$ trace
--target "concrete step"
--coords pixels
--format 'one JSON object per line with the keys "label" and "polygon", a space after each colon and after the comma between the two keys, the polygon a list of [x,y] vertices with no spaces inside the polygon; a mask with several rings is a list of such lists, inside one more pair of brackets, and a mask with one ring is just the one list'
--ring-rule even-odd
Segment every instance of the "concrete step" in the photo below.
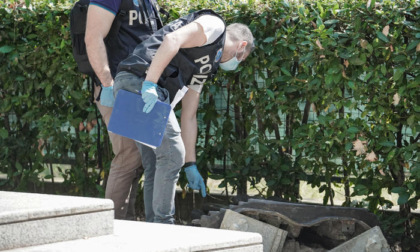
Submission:
{"label": "concrete step", "polygon": [[162,224],[133,221],[128,221],[114,220],[114,234],[97,237],[76,240],[10,250],[7,252],[50,252],[99,251],[104,252],[127,251],[162,252],[186,252],[201,251],[224,252],[263,252],[262,238],[260,234],[255,233],[186,226]]}
{"label": "concrete step", "polygon": [[10,192],[0,191],[0,250],[12,249],[43,244],[108,235],[113,233],[113,221],[114,215],[113,204],[112,200],[94,198],[50,195],[42,194]]}

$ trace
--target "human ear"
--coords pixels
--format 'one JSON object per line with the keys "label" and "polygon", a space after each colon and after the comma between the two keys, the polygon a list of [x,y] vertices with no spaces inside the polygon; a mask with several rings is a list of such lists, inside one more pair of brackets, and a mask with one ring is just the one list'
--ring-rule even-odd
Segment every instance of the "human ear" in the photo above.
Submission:
{"label": "human ear", "polygon": [[245,50],[248,43],[247,41],[242,41],[241,44],[241,49]]}

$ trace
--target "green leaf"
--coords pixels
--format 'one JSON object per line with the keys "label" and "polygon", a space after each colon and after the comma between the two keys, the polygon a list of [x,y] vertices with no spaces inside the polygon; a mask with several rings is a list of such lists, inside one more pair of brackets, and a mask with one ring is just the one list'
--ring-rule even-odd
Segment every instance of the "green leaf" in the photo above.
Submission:
{"label": "green leaf", "polygon": [[313,43],[311,41],[307,40],[302,42],[301,41],[300,45],[310,45]]}
{"label": "green leaf", "polygon": [[381,67],[381,73],[384,75],[386,75],[387,71],[386,67],[387,66],[383,65]]}
{"label": "green leaf", "polygon": [[284,164],[280,166],[280,169],[283,171],[287,171],[291,170],[290,166],[285,164]]}
{"label": "green leaf", "polygon": [[280,182],[281,182],[281,184],[285,185],[289,185],[293,182],[289,179],[291,178],[286,177],[283,177]]}
{"label": "green leaf", "polygon": [[408,190],[404,187],[395,187],[391,189],[391,192],[394,193],[400,194],[405,192]]}
{"label": "green leaf", "polygon": [[370,5],[368,9],[371,10],[374,8],[375,8],[376,0],[372,0],[370,3]]}
{"label": "green leaf", "polygon": [[393,159],[396,153],[396,149],[392,149],[388,154],[386,160],[386,162],[388,162]]}
{"label": "green leaf", "polygon": [[366,57],[361,56],[360,58],[356,56],[354,56],[349,59],[349,63],[353,65],[364,65],[366,62]]}
{"label": "green leaf", "polygon": [[395,146],[394,142],[388,141],[383,141],[385,142],[380,142],[379,145],[386,147],[394,147]]}
{"label": "green leaf", "polygon": [[403,61],[407,59],[407,56],[403,55],[399,55],[397,56],[392,60],[395,62],[399,62]]}
{"label": "green leaf", "polygon": [[347,129],[347,132],[353,134],[355,134],[359,132],[359,129],[356,127],[351,127]]}
{"label": "green leaf", "polygon": [[64,40],[62,40],[60,45],[60,49],[64,49],[62,48],[66,47],[66,41]]}
{"label": "green leaf", "polygon": [[406,151],[404,154],[404,159],[406,160],[410,160],[412,158],[413,154],[412,152]]}
{"label": "green leaf", "polygon": [[269,89],[266,90],[266,91],[269,97],[273,99],[275,99],[275,97],[274,92]]}
{"label": "green leaf", "polygon": [[8,131],[6,129],[2,128],[0,128],[0,137],[4,139],[6,139],[8,136]]}
{"label": "green leaf", "polygon": [[276,184],[276,180],[271,179],[273,180],[268,180],[266,183],[267,186],[270,187],[274,186]]}
{"label": "green leaf", "polygon": [[407,46],[406,50],[407,52],[413,49],[415,49],[420,42],[420,40],[416,40],[412,42]]}
{"label": "green leaf", "polygon": [[367,195],[369,192],[368,188],[365,185],[357,184],[354,189],[354,191],[356,194],[357,195]]}
{"label": "green leaf", "polygon": [[407,183],[407,188],[410,190],[414,191],[416,186],[415,187],[415,183]]}
{"label": "green leaf", "polygon": [[366,115],[370,112],[366,110],[362,112],[361,116],[362,118],[366,117]]}
{"label": "green leaf", "polygon": [[325,78],[325,82],[327,86],[328,84],[328,86],[332,84],[333,82],[333,75],[331,74],[327,74]]}
{"label": "green leaf", "polygon": [[347,142],[349,143],[346,143],[345,148],[346,151],[350,151],[352,149],[353,145],[351,142]]}
{"label": "green leaf", "polygon": [[288,76],[292,76],[289,70],[288,70],[284,67],[282,67],[281,70],[284,74]]}
{"label": "green leaf", "polygon": [[373,46],[370,44],[368,44],[366,49],[367,49],[370,54],[372,54],[373,50]]}
{"label": "green leaf", "polygon": [[398,197],[397,203],[398,205],[402,205],[407,203],[409,199],[410,195],[408,192],[404,192],[404,193],[399,194],[399,199]]}
{"label": "green leaf", "polygon": [[411,169],[411,174],[417,177],[420,177],[420,166],[417,166]]}
{"label": "green leaf", "polygon": [[5,53],[5,54],[10,52],[13,51],[14,47],[10,46],[6,46],[8,45],[0,47],[0,53]]}
{"label": "green leaf", "polygon": [[273,37],[267,37],[266,40],[265,38],[263,42],[265,43],[269,43],[275,40],[275,38]]}
{"label": "green leaf", "polygon": [[51,83],[50,85],[47,85],[45,89],[45,96],[49,97],[48,96],[50,95],[52,87]]}
{"label": "green leaf", "polygon": [[378,31],[376,33],[378,37],[378,38],[387,43],[389,43],[389,38],[388,40],[387,36],[385,36],[382,32]]}
{"label": "green leaf", "polygon": [[267,24],[267,22],[265,18],[263,18],[262,17],[261,22],[263,25],[264,26],[268,25]]}
{"label": "green leaf", "polygon": [[326,116],[320,115],[318,117],[318,122],[321,124],[326,125],[324,124],[328,123],[328,118]]}
{"label": "green leaf", "polygon": [[405,69],[406,68],[397,68],[394,73],[394,77],[393,75],[394,81],[400,80],[399,79],[403,76]]}
{"label": "green leaf", "polygon": [[299,14],[302,14],[300,15],[305,16],[305,8],[303,7],[299,7],[298,12],[299,10]]}
{"label": "green leaf", "polygon": [[415,120],[416,116],[415,115],[411,115],[407,120],[407,124],[411,127],[415,126],[414,125]]}
{"label": "green leaf", "polygon": [[18,162],[15,163],[17,171],[19,171],[21,173],[23,169],[22,165]]}
{"label": "green leaf", "polygon": [[324,13],[324,9],[320,2],[317,2],[317,6],[319,11],[321,15]]}
{"label": "green leaf", "polygon": [[373,71],[368,72],[365,76],[364,79],[364,81],[366,81],[367,82],[372,75],[373,73]]}
{"label": "green leaf", "polygon": [[331,25],[339,22],[339,20],[333,19],[329,20],[328,20],[323,23],[326,25]]}
{"label": "green leaf", "polygon": [[174,8],[170,8],[172,9],[169,9],[170,16],[174,19],[178,19],[180,17],[180,13],[176,10]]}
{"label": "green leaf", "polygon": [[26,38],[29,39],[34,39],[38,37],[40,35],[34,34],[29,34],[29,36],[28,34]]}
{"label": "green leaf", "polygon": [[386,128],[394,132],[398,132],[399,131],[394,125],[388,124],[387,124]]}

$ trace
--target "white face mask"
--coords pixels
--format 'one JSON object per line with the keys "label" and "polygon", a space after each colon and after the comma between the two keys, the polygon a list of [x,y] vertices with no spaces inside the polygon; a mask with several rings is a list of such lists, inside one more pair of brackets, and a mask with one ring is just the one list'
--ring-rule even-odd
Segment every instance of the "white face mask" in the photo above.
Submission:
{"label": "white face mask", "polygon": [[235,56],[231,59],[225,62],[219,64],[222,70],[227,71],[231,71],[235,70],[238,67],[239,63],[243,60],[238,60],[237,57],[238,51],[236,51]]}

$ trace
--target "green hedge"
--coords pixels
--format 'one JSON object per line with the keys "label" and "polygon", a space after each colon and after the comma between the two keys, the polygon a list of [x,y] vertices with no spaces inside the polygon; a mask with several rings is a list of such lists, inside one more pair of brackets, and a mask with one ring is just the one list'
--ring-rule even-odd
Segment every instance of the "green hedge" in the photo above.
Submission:
{"label": "green hedge", "polygon": [[[418,207],[420,196],[419,132],[420,110],[420,5],[418,1],[354,1],[350,0],[286,1],[190,1],[187,7],[184,1],[178,0],[161,3],[171,14],[169,21],[194,9],[211,8],[223,15],[227,22],[241,22],[249,25],[256,38],[256,49],[237,72],[226,74],[220,73],[214,81],[205,86],[199,113],[200,122],[198,156],[199,166],[204,176],[223,179],[220,187],[231,185],[241,196],[247,193],[246,181],[254,185],[264,179],[267,185],[261,194],[266,197],[274,196],[293,201],[299,200],[299,181],[304,180],[324,193],[324,204],[334,204],[334,178],[339,178],[345,189],[347,206],[366,207],[380,216],[379,210],[393,205],[382,196],[382,189],[399,194],[400,217],[383,219],[384,229],[393,241],[402,241],[404,248],[413,248],[420,231],[419,221],[410,212]],[[38,174],[55,161],[75,157],[72,168],[62,173],[66,183],[72,186],[70,194],[99,196],[104,192],[99,183],[106,177],[110,154],[106,133],[101,123],[101,141],[104,145],[104,159],[98,162],[96,139],[97,133],[84,126],[95,121],[95,108],[90,104],[87,84],[78,73],[72,58],[68,27],[69,6],[35,5],[36,12],[14,5],[3,4],[0,13],[0,78],[1,82],[0,129],[0,172],[8,174],[8,179],[2,182],[1,189],[25,190],[29,182],[38,182]],[[353,196],[363,196],[365,201],[353,202]],[[223,167],[223,174],[215,172],[216,167]],[[181,186],[185,187],[185,179],[180,179]]]}
{"label": "green hedge", "polygon": [[95,166],[96,149],[95,136],[81,127],[80,123],[90,124],[96,120],[95,109],[91,106],[89,92],[76,68],[71,51],[71,43],[69,31],[69,7],[41,5],[34,6],[35,11],[16,4],[2,4],[0,11],[1,22],[0,27],[0,80],[1,84],[0,91],[1,101],[0,110],[0,143],[1,147],[0,156],[0,172],[7,174],[7,180],[1,182],[2,188],[22,191],[27,190],[29,185],[39,184],[38,175],[47,168],[51,170],[54,163],[72,160],[72,170],[60,170],[65,181],[74,191],[68,193],[82,195],[99,195],[95,184],[99,185],[100,177],[97,171],[89,169]]}

